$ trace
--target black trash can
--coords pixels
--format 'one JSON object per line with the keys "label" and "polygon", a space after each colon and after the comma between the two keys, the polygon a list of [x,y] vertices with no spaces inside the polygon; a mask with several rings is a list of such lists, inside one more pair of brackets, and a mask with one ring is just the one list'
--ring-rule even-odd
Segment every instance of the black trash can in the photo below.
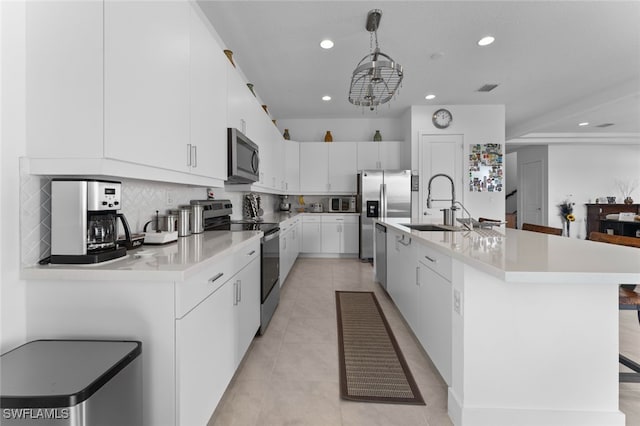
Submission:
{"label": "black trash can", "polygon": [[90,340],[37,340],[25,344],[0,356],[1,379],[0,384],[1,425],[6,426],[106,426],[123,425],[140,426],[142,422],[142,382],[141,341]]}

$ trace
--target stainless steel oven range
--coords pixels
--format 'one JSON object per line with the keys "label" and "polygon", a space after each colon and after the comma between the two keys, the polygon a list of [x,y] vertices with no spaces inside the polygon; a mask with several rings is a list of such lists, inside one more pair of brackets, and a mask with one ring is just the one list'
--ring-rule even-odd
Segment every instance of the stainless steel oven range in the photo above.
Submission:
{"label": "stainless steel oven range", "polygon": [[261,324],[259,333],[263,335],[278,305],[280,297],[279,272],[279,237],[280,229],[278,223],[270,223],[245,220],[231,220],[229,215],[232,211],[232,203],[228,200],[192,200],[191,204],[204,204],[203,215],[204,227],[206,231],[237,231],[258,230],[264,233],[261,242]]}

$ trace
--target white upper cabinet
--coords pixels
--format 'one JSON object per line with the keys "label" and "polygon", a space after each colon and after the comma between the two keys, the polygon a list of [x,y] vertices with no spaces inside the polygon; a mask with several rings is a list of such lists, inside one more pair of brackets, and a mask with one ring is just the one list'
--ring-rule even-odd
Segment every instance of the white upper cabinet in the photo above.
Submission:
{"label": "white upper cabinet", "polygon": [[104,175],[217,186],[222,186],[226,173],[226,60],[210,26],[196,4],[185,0],[168,2],[129,1],[125,2],[28,2],[26,6],[26,76],[27,151],[31,173],[51,175]]}
{"label": "white upper cabinet", "polygon": [[226,87],[227,65],[227,59],[214,37],[210,24],[197,5],[192,3],[190,15],[190,141],[193,152],[191,159],[191,173],[212,177],[223,180],[227,179],[227,91]]}
{"label": "white upper cabinet", "polygon": [[328,150],[329,182],[329,192],[334,193],[356,193],[357,189],[357,145],[354,143],[331,143]]}
{"label": "white upper cabinet", "polygon": [[236,128],[251,138],[250,133],[255,134],[256,129],[247,123],[250,119],[249,115],[257,112],[252,106],[257,103],[244,81],[233,65],[227,61],[227,126],[231,128]]}
{"label": "white upper cabinet", "polygon": [[189,41],[190,5],[185,1],[159,2],[109,2],[104,2],[105,103],[105,157],[181,171],[189,171],[193,156],[189,143]]}
{"label": "white upper cabinet", "polygon": [[411,164],[403,164],[403,157],[402,153],[403,141],[385,141],[381,142],[357,142],[358,147],[357,162],[357,170],[374,169],[409,169]]}
{"label": "white upper cabinet", "polygon": [[356,177],[357,169],[357,147],[355,143],[349,142],[334,143],[316,142],[306,142],[300,144],[300,192],[304,194],[322,193],[327,194],[348,194],[355,193],[357,189]]}
{"label": "white upper cabinet", "polygon": [[298,194],[300,187],[300,143],[293,141],[286,141],[285,139],[284,144],[285,178],[284,190],[290,194]]}
{"label": "white upper cabinet", "polygon": [[315,193],[324,193],[328,192],[329,171],[328,164],[328,150],[330,144],[322,142],[306,142],[300,144],[300,192],[304,194]]}
{"label": "white upper cabinet", "polygon": [[29,157],[51,158],[63,156],[67,158],[97,158],[103,156],[103,15],[101,2],[26,2],[26,135],[27,141],[26,152]]}

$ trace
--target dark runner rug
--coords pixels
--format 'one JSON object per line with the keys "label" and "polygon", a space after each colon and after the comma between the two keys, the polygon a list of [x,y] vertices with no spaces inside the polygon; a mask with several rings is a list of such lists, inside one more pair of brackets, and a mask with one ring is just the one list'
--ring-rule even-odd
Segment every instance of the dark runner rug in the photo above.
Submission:
{"label": "dark runner rug", "polygon": [[340,375],[340,390],[342,399],[365,402],[412,404],[426,405],[378,302],[373,292],[336,291],[336,297]]}

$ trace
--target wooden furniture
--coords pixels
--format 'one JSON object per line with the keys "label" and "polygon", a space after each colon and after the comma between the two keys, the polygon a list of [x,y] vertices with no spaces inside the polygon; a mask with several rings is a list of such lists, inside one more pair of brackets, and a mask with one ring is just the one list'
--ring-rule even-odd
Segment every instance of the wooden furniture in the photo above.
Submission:
{"label": "wooden furniture", "polygon": [[[619,309],[624,310],[637,310],[638,320],[640,324],[640,294],[634,290],[635,285],[621,285],[619,291]],[[594,241],[640,248],[640,238],[614,235],[598,232],[590,232],[589,239]],[[634,371],[633,373],[623,372],[618,375],[621,382],[633,382],[640,383],[640,364],[619,353],[619,362]]]}
{"label": "wooden furniture", "polygon": [[506,228],[516,229],[517,219],[517,213],[506,213],[505,217],[507,222]]}
{"label": "wooden furniture", "polygon": [[640,248],[640,238],[618,235],[611,235],[606,233],[598,232],[591,232],[589,235],[589,240],[608,243],[621,245]]}
{"label": "wooden furniture", "polygon": [[[605,232],[602,221],[605,221],[608,214],[624,212],[633,212],[640,215],[640,204],[586,204],[587,210],[586,234],[589,235],[593,232]],[[632,227],[636,226],[636,229],[640,229],[640,223],[634,222],[606,221],[619,235],[635,236],[635,231]]]}
{"label": "wooden furniture", "polygon": [[527,223],[523,223],[522,230],[542,233],[561,236],[562,234],[562,228],[557,228],[540,225]]}

